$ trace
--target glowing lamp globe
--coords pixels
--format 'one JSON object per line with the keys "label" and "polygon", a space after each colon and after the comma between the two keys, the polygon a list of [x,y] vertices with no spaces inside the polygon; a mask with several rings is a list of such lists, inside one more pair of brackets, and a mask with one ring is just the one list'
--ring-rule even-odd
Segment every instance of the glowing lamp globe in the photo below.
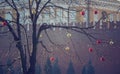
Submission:
{"label": "glowing lamp globe", "polygon": [[70,38],[72,36],[71,33],[67,33],[67,37]]}
{"label": "glowing lamp globe", "polygon": [[55,58],[54,57],[50,57],[50,61],[53,62],[54,62]]}
{"label": "glowing lamp globe", "polygon": [[86,14],[84,13],[86,12],[82,11],[81,10],[80,15],[84,16]]}
{"label": "glowing lamp globe", "polygon": [[65,50],[68,51],[71,49],[69,47],[65,47]]}
{"label": "glowing lamp globe", "polygon": [[115,44],[114,43],[112,40],[108,43],[111,45]]}
{"label": "glowing lamp globe", "polygon": [[89,48],[89,52],[93,52],[93,48]]}

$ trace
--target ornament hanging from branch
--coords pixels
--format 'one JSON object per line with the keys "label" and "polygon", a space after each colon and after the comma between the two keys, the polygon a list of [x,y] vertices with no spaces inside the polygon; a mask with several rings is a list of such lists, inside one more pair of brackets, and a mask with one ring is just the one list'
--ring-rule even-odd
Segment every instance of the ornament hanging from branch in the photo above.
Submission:
{"label": "ornament hanging from branch", "polygon": [[95,9],[94,14],[98,14],[98,11],[96,10]]}
{"label": "ornament hanging from branch", "polygon": [[80,14],[80,15],[84,16],[85,15],[85,11],[81,11]]}
{"label": "ornament hanging from branch", "polygon": [[71,33],[67,33],[67,37],[69,38],[73,35]]}
{"label": "ornament hanging from branch", "polygon": [[93,48],[89,48],[89,50],[88,48],[89,52],[93,52]]}
{"label": "ornament hanging from branch", "polygon": [[50,57],[50,61],[53,62],[55,61],[55,58],[54,57]]}
{"label": "ornament hanging from branch", "polygon": [[113,45],[114,43],[111,39],[109,43],[111,45]]}
{"label": "ornament hanging from branch", "polygon": [[4,20],[2,23],[2,26],[6,26],[7,24],[6,20],[5,22]]}
{"label": "ornament hanging from branch", "polygon": [[104,63],[105,59],[102,55],[102,57],[100,57],[100,61],[103,61]]}
{"label": "ornament hanging from branch", "polygon": [[96,43],[96,44],[100,44],[102,41],[101,40],[97,40]]}
{"label": "ornament hanging from branch", "polygon": [[66,48],[65,46],[65,50],[68,51],[71,49],[67,46]]}

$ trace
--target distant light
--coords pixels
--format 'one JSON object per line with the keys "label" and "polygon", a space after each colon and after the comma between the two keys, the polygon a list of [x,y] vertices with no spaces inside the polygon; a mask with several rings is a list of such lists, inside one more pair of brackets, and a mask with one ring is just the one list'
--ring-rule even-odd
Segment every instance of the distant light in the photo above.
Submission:
{"label": "distant light", "polygon": [[116,0],[119,1],[120,1],[120,0]]}
{"label": "distant light", "polygon": [[66,48],[65,46],[65,50],[68,51],[71,49],[67,46]]}
{"label": "distant light", "polygon": [[111,45],[113,45],[114,43],[111,39],[109,43]]}
{"label": "distant light", "polygon": [[67,33],[67,37],[69,38],[73,35],[71,33]]}

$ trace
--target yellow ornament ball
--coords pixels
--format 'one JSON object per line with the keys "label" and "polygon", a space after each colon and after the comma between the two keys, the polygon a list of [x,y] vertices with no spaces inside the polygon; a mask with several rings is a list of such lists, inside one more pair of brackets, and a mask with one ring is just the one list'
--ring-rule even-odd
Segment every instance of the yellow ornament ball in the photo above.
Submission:
{"label": "yellow ornament ball", "polygon": [[68,51],[71,49],[69,47],[65,47],[65,50]]}
{"label": "yellow ornament ball", "polygon": [[67,37],[69,38],[73,35],[71,33],[67,33]]}

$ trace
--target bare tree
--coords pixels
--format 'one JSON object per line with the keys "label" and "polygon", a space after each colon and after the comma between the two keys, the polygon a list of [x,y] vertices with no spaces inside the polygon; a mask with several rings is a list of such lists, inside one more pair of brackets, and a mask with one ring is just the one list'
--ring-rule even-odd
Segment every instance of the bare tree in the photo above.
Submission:
{"label": "bare tree", "polygon": [[[76,32],[81,33],[87,36],[89,40],[93,39],[97,39],[95,37],[85,31],[86,30],[91,29],[95,26],[82,27],[74,26],[70,26],[53,25],[45,23],[42,23],[39,27],[37,24],[39,17],[42,13],[44,9],[50,7],[54,7],[58,8],[63,9],[67,12],[68,12],[68,17],[69,15],[69,11],[81,11],[79,10],[70,9],[70,7],[66,8],[61,6],[55,5],[55,4],[50,1],[52,0],[21,0],[17,1],[13,0],[5,0],[2,2],[1,3],[7,6],[13,11],[14,11],[15,14],[14,15],[9,12],[9,13],[12,17],[13,18],[15,19],[13,20],[8,20],[3,17],[0,16],[0,21],[4,22],[4,24],[8,27],[9,31],[12,35],[14,39],[14,40],[16,43],[16,48],[19,50],[21,61],[23,72],[23,74],[35,74],[35,71],[36,57],[38,43],[42,43],[40,44],[47,50],[46,46],[44,45],[42,41],[39,41],[40,35],[42,31],[46,31],[47,29],[58,28],[62,28],[68,30],[68,29]],[[20,13],[22,9],[24,11],[26,10],[29,11],[29,16],[28,16],[30,19],[31,23],[30,23],[32,26],[32,39],[31,37],[32,43],[32,50],[30,53],[29,46],[29,40],[28,40],[26,28],[24,27],[24,23],[23,23],[19,20],[23,19],[24,22],[27,19],[26,16],[21,17],[22,14]],[[26,38],[27,40],[27,44],[26,42],[27,47],[25,49],[24,47],[22,36],[23,35],[23,30],[25,33]],[[15,29],[10,25],[13,24],[16,26],[16,29]],[[29,60],[29,66],[27,66],[27,60]],[[49,37],[49,41],[54,44],[51,40]],[[28,54],[27,55],[26,50],[28,50]],[[68,24],[69,22],[69,16],[68,18]],[[100,21],[102,18],[104,17],[100,18]],[[24,14],[24,12],[22,13]]]}

